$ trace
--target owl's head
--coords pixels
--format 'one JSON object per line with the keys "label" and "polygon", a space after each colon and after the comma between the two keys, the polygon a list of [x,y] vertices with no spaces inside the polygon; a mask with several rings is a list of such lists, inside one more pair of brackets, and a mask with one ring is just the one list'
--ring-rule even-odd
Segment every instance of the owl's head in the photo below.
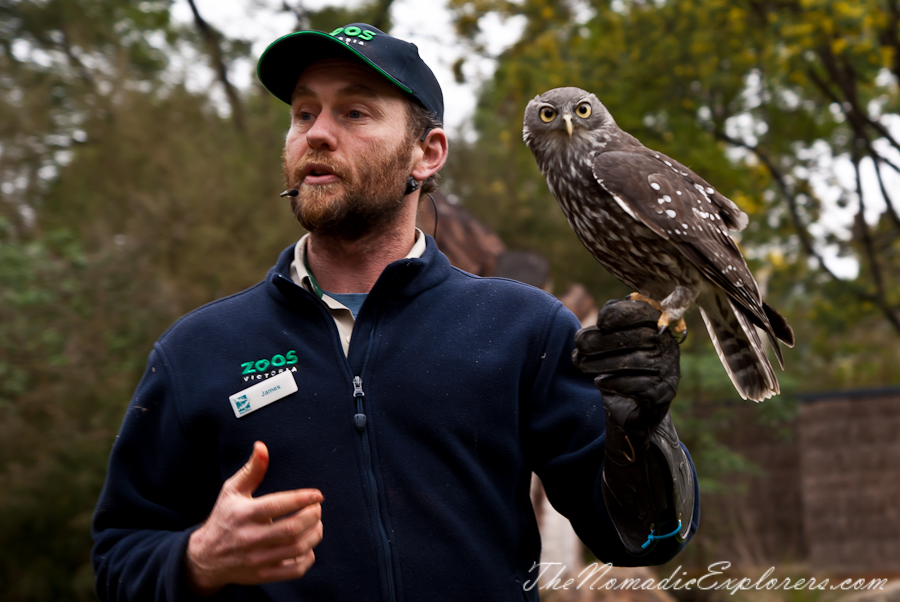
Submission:
{"label": "owl's head", "polygon": [[540,151],[562,150],[572,145],[583,146],[593,139],[595,134],[603,128],[609,126],[616,127],[612,116],[595,95],[576,87],[554,88],[537,96],[528,103],[524,113],[523,139],[533,152]]}

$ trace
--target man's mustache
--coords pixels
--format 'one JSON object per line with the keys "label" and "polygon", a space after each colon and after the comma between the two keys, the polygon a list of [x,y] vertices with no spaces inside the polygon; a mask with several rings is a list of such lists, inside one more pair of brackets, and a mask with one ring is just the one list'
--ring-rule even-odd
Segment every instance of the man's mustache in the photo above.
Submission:
{"label": "man's mustache", "polygon": [[310,164],[318,164],[327,167],[329,171],[342,180],[347,181],[352,180],[352,175],[351,170],[335,160],[327,154],[317,151],[310,151],[300,159],[291,172],[291,180],[290,185],[297,188],[303,185],[304,172]]}

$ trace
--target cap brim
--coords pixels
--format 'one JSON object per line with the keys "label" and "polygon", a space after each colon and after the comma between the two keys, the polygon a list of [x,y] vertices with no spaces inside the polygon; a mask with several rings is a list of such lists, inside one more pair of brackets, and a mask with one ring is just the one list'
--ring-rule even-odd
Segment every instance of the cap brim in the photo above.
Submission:
{"label": "cap brim", "polygon": [[301,73],[313,62],[326,58],[345,58],[361,60],[408,94],[413,95],[411,90],[354,48],[324,32],[314,31],[302,31],[285,35],[269,45],[260,58],[257,67],[257,76],[265,88],[274,96],[287,104],[291,104],[291,97]]}

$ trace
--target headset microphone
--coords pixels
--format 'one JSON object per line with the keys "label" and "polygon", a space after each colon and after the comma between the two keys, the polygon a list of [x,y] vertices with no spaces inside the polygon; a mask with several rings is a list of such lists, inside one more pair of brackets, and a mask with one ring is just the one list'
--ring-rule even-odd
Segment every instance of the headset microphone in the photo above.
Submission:
{"label": "headset microphone", "polygon": [[289,189],[284,191],[278,196],[283,197],[295,197],[299,195],[299,190],[297,189]]}

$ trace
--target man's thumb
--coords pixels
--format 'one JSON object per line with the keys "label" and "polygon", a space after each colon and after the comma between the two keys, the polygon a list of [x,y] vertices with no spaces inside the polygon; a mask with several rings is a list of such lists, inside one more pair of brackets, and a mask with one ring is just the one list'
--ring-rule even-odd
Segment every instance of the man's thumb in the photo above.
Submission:
{"label": "man's thumb", "polygon": [[233,485],[236,491],[245,495],[251,495],[261,483],[267,471],[269,460],[268,450],[264,443],[256,440],[250,460],[233,476]]}

